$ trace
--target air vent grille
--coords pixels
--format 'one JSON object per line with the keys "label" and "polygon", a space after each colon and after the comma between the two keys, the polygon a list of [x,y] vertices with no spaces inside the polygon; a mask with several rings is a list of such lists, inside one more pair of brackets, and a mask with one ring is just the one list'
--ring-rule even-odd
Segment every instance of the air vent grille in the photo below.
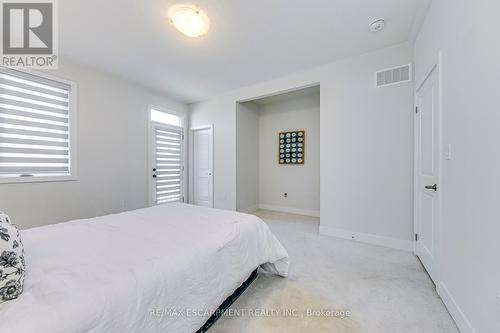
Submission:
{"label": "air vent grille", "polygon": [[375,87],[382,87],[401,83],[408,82],[412,80],[411,66],[409,63],[408,65],[400,66],[379,71],[375,72]]}

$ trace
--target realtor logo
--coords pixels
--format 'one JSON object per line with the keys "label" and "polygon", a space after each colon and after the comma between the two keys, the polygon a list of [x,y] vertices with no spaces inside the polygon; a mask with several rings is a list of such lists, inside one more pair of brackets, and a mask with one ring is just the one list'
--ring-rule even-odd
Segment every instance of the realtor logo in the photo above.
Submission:
{"label": "realtor logo", "polygon": [[57,46],[56,5],[55,0],[34,0],[30,1],[8,0],[0,0],[1,8],[1,34],[2,38],[1,47],[1,66],[14,67],[53,69],[57,68]]}

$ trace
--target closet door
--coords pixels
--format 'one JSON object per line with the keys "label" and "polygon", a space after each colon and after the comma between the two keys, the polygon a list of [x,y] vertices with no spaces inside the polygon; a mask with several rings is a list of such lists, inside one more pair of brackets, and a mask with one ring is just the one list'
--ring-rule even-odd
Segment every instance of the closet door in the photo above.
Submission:
{"label": "closet door", "polygon": [[191,129],[192,165],[192,169],[193,191],[191,199],[191,203],[201,206],[212,207],[214,206],[213,193],[213,126],[207,126]]}

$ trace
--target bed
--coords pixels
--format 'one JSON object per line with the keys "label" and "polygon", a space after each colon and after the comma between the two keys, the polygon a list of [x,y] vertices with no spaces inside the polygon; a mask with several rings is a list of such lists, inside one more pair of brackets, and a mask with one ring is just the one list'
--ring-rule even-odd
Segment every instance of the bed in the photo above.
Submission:
{"label": "bed", "polygon": [[49,333],[106,332],[194,332],[200,329],[218,307],[249,278],[257,267],[268,273],[287,276],[289,262],[287,252],[271,232],[265,223],[256,216],[176,203],[122,213],[23,230],[21,234],[25,247],[27,272],[23,293],[18,299],[0,304],[0,332],[22,333],[26,332]]}

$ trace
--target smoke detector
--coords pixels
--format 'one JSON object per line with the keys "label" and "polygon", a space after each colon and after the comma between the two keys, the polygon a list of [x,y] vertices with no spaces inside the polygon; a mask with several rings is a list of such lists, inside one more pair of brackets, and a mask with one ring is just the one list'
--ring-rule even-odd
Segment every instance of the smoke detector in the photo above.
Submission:
{"label": "smoke detector", "polygon": [[370,31],[375,32],[382,31],[385,26],[385,20],[383,19],[378,19],[371,23],[370,28],[369,26]]}

